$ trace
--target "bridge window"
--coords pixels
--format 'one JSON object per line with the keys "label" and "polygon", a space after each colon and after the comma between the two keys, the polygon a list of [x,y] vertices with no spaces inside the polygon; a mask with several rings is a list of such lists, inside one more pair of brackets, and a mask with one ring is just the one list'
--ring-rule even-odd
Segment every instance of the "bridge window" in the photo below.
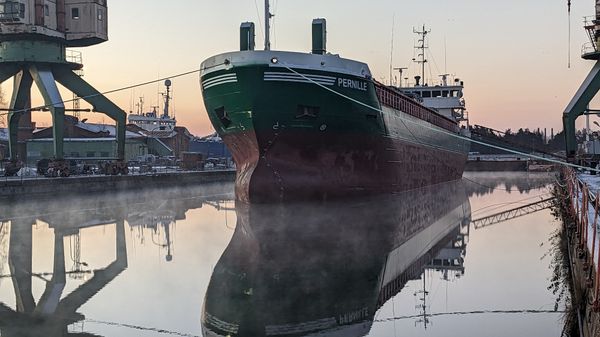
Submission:
{"label": "bridge window", "polygon": [[50,14],[49,5],[45,4],[47,5],[44,5],[44,12],[45,16],[49,16]]}
{"label": "bridge window", "polygon": [[98,9],[98,13],[97,18],[98,16],[98,21],[102,21],[103,19],[103,11],[102,9]]}
{"label": "bridge window", "polygon": [[430,98],[431,96],[431,92],[429,91],[423,91],[422,93],[422,97],[425,98]]}
{"label": "bridge window", "polygon": [[25,18],[25,4],[19,3],[15,1],[7,1],[0,4],[0,19],[12,21],[18,18]]}
{"label": "bridge window", "polygon": [[448,96],[449,94],[450,93],[446,90],[443,90],[445,91],[442,91],[442,97],[450,97]]}
{"label": "bridge window", "polygon": [[72,8],[71,13],[72,15],[72,19],[77,20],[80,18],[79,8],[75,7],[76,8]]}
{"label": "bridge window", "polygon": [[441,95],[441,91],[433,91],[432,93],[432,97],[440,97]]}

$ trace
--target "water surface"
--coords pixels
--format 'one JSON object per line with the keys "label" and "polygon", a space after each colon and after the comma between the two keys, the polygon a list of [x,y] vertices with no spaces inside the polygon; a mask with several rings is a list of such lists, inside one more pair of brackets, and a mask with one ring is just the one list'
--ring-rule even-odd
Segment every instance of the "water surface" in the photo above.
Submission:
{"label": "water surface", "polygon": [[475,226],[471,221],[547,198],[552,179],[547,176],[519,174],[469,175],[462,181],[399,194],[316,204],[302,203],[279,205],[238,205],[234,204],[231,184],[125,194],[56,199],[0,206],[0,334],[4,336],[64,336],[71,334],[109,336],[311,336],[505,336],[509,335],[560,336],[565,301],[553,287],[553,248],[550,240],[559,227],[549,209],[484,227]]}

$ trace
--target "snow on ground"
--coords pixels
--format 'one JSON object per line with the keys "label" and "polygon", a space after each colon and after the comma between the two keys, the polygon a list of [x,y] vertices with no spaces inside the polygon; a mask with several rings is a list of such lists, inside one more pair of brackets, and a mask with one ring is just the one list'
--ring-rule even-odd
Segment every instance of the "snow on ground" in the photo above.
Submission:
{"label": "snow on ground", "polygon": [[578,175],[579,179],[587,185],[591,192],[595,195],[599,190],[600,192],[600,175],[594,175],[579,173]]}

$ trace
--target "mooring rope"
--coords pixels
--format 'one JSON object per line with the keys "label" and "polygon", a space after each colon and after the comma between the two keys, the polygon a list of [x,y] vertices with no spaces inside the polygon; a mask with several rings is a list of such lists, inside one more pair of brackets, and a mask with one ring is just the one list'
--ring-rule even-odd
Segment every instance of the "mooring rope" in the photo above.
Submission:
{"label": "mooring rope", "polygon": [[[432,131],[440,133],[465,141],[485,146],[491,148],[508,152],[514,154],[528,157],[564,166],[593,171],[600,172],[600,169],[591,168],[550,158],[548,158],[533,154],[529,154],[524,152],[511,149],[477,140],[444,130],[427,125],[417,124],[417,122],[400,116],[397,117],[406,122],[416,124],[420,127],[428,129]],[[350,101],[380,113],[384,113],[383,110],[365,103],[332,89],[327,87],[300,73],[288,66],[284,65],[283,67],[306,80],[324,89]]]}

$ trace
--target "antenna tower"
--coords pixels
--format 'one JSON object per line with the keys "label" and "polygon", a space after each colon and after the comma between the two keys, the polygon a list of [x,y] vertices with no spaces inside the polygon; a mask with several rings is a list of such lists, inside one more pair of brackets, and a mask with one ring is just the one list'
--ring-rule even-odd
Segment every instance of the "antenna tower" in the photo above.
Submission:
{"label": "antenna tower", "polygon": [[394,81],[393,80],[393,59],[394,43],[394,39],[395,19],[395,14],[393,17],[392,23],[391,42],[390,58],[389,73],[389,79],[390,85],[395,85]]}
{"label": "antenna tower", "polygon": [[427,297],[429,293],[426,289],[426,274],[427,270],[424,270],[423,275],[423,290],[418,291],[413,294],[418,299],[420,303],[415,308],[421,311],[419,314],[420,318],[414,323],[423,323],[425,330],[426,330],[430,322],[430,318],[431,316],[428,312]]}
{"label": "antenna tower", "polygon": [[432,30],[426,30],[425,25],[423,25],[422,30],[418,30],[413,27],[413,32],[419,35],[418,43],[415,47],[418,51],[417,58],[413,58],[413,61],[421,65],[421,75],[423,85],[427,84],[426,83],[425,76],[425,65],[428,61],[425,57],[425,50],[429,48],[426,40],[427,36]]}

